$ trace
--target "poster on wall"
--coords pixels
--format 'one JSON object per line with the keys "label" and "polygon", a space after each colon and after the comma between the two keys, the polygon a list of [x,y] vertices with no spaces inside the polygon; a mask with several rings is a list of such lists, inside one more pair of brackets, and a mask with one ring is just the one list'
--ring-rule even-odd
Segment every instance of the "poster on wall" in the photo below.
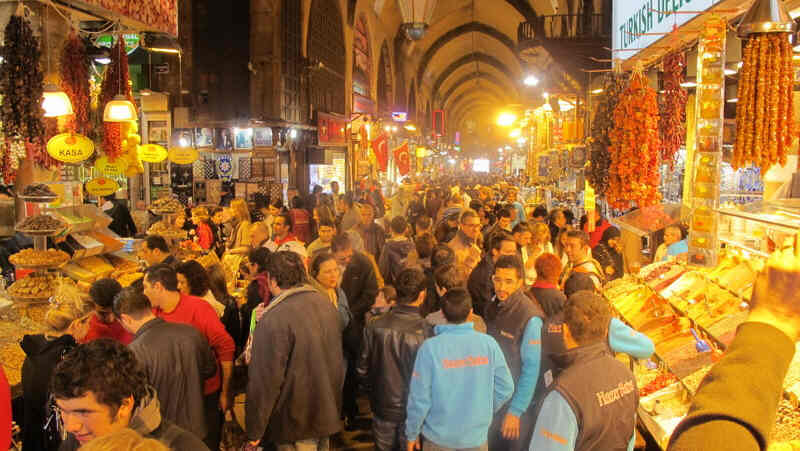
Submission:
{"label": "poster on wall", "polygon": [[253,131],[253,141],[254,147],[258,148],[263,147],[272,147],[273,143],[272,128],[254,128]]}
{"label": "poster on wall", "polygon": [[197,148],[212,148],[214,144],[214,130],[211,128],[196,128],[194,131],[195,143]]}
{"label": "poster on wall", "polygon": [[170,143],[170,147],[181,147],[188,148],[193,147],[193,129],[181,129],[173,129],[172,135]]}
{"label": "poster on wall", "polygon": [[148,143],[166,145],[169,140],[169,136],[168,121],[148,121]]}
{"label": "poster on wall", "polygon": [[215,129],[215,148],[218,150],[228,151],[232,151],[234,146],[233,137],[230,129],[224,128]]}

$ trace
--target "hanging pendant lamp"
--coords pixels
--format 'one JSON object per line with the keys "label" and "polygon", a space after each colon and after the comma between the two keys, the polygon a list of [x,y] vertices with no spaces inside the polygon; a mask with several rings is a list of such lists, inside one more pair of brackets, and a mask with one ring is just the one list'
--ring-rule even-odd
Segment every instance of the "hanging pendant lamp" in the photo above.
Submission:
{"label": "hanging pendant lamp", "polygon": [[55,84],[49,84],[44,87],[42,107],[44,110],[44,116],[49,118],[73,114],[74,112],[69,98],[64,91],[60,90]]}
{"label": "hanging pendant lamp", "polygon": [[398,4],[403,20],[402,27],[405,33],[408,38],[415,41],[423,38],[427,29],[430,24],[437,1],[438,0],[397,0]]}
{"label": "hanging pendant lamp", "polygon": [[756,0],[743,17],[738,27],[738,36],[741,38],[746,38],[752,34],[757,33],[792,33],[795,28],[794,22],[784,8],[781,0]]}
{"label": "hanging pendant lamp", "polygon": [[[119,122],[132,121],[136,120],[136,110],[132,102],[131,102],[123,95],[122,84],[122,75],[121,71],[118,71],[119,85],[118,94],[110,101],[105,106],[103,118],[104,122]],[[122,57],[123,48],[118,42],[117,47],[119,50],[118,61],[120,61]],[[117,39],[122,39],[121,35]]]}

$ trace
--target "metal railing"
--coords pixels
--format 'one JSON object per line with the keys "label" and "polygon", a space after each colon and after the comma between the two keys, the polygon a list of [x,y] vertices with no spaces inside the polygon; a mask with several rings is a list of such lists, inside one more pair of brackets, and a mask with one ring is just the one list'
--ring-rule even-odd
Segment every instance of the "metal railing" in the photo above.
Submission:
{"label": "metal railing", "polygon": [[611,19],[603,14],[568,14],[566,15],[557,15],[541,16],[532,21],[520,23],[518,30],[518,42],[548,40],[580,40],[609,39],[611,30]]}

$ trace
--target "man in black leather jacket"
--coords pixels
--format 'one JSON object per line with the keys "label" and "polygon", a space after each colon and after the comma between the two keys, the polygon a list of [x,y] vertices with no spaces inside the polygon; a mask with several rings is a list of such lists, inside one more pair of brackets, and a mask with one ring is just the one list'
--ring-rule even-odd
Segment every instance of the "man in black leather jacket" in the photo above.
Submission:
{"label": "man in black leather jacket", "polygon": [[420,269],[406,269],[399,274],[396,280],[397,304],[388,312],[369,322],[365,328],[362,349],[356,370],[359,380],[368,390],[373,416],[373,432],[376,451],[405,450],[405,440],[402,436],[409,386],[417,351],[427,336],[431,335],[431,328],[420,314],[420,307],[425,297],[426,289],[426,277]]}

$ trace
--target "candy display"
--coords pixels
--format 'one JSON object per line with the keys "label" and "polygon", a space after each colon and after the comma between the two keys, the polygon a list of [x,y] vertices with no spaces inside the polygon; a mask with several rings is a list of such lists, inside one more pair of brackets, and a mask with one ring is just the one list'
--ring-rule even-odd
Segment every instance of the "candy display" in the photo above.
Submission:
{"label": "candy display", "polygon": [[57,195],[52,191],[48,185],[39,183],[29,185],[24,189],[22,194],[25,196],[36,197],[52,197]]}
{"label": "candy display", "polygon": [[16,281],[9,287],[8,292],[13,297],[25,299],[46,299],[52,296],[54,292],[56,283],[58,282],[59,276],[52,273],[35,273]]}
{"label": "candy display", "polygon": [[16,228],[24,233],[45,233],[50,232],[54,233],[63,229],[66,225],[64,222],[50,215],[45,214],[29,217],[24,220]]}
{"label": "candy display", "polygon": [[736,122],[736,141],[733,152],[732,166],[736,169],[752,164],[759,167],[763,173],[776,164],[785,165],[793,136],[793,91],[794,77],[792,45],[787,34],[765,33],[752,34],[743,47],[743,61],[738,88],[738,100]]}
{"label": "candy display", "polygon": [[177,228],[172,224],[169,221],[163,220],[153,224],[147,231],[147,235],[158,235],[162,236],[166,238],[177,239],[182,239],[186,238],[187,232],[184,230]]}
{"label": "candy display", "polygon": [[9,261],[16,266],[31,267],[57,266],[66,262],[71,258],[68,254],[62,251],[54,249],[49,249],[45,251],[40,251],[32,249],[25,249],[9,257]]}
{"label": "candy display", "polygon": [[610,142],[609,151],[611,158],[609,185],[606,195],[609,206],[620,210],[629,208],[633,202],[641,208],[657,204],[662,198],[658,190],[660,182],[660,174],[658,170],[659,156],[661,147],[658,124],[658,108],[655,91],[649,86],[647,78],[641,71],[634,71],[628,86],[622,95],[614,111],[614,127],[609,134]]}
{"label": "candy display", "polygon": [[181,211],[183,207],[179,200],[173,197],[165,197],[156,200],[152,202],[151,206],[151,210],[156,212],[169,213],[176,213]]}

